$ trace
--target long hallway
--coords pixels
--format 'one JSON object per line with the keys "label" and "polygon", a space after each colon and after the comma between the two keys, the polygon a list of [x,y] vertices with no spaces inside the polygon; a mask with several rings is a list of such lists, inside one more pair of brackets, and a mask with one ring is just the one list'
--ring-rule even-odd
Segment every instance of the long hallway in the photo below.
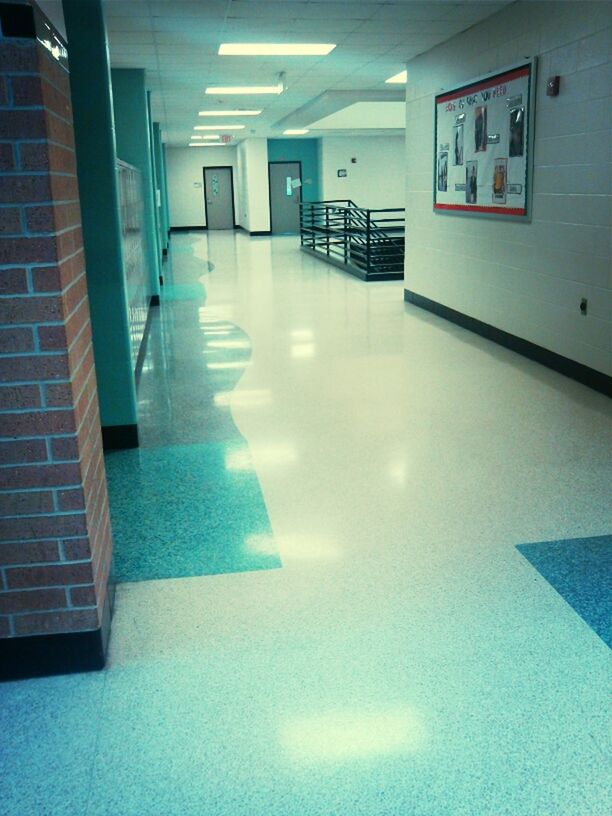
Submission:
{"label": "long hallway", "polygon": [[[607,780],[609,648],[596,577],[610,551],[610,411],[606,397],[403,302],[402,282],[365,284],[299,252],[296,237],[256,238],[232,232],[174,234],[160,313],[153,321],[138,394],[143,447],[106,456],[118,585],[108,668],[102,672],[4,684],[0,711],[2,816],[430,816],[602,816],[612,809]],[[574,575],[571,539],[589,539],[594,572]],[[543,566],[554,549],[553,572]]]}

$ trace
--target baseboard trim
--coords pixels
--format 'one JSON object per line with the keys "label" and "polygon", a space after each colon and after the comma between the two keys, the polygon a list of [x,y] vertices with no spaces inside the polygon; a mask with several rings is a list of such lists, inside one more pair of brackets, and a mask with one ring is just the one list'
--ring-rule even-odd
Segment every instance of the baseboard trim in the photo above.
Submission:
{"label": "baseboard trim", "polygon": [[170,232],[180,232],[201,231],[206,231],[208,226],[202,226],[198,225],[196,226],[174,226],[170,228]]}
{"label": "baseboard trim", "polygon": [[326,263],[344,271],[357,278],[365,282],[399,280],[404,278],[404,272],[395,272],[378,274],[368,273],[358,267],[351,264],[347,264],[340,260],[313,249],[305,245],[301,245],[301,251]]}
{"label": "baseboard trim", "polygon": [[31,636],[0,639],[0,681],[9,681],[48,676],[102,670],[106,663],[107,648],[110,636],[114,587],[109,585],[102,615],[102,622],[100,628],[92,631]]}
{"label": "baseboard trim", "polygon": [[147,344],[151,326],[153,308],[160,306],[160,299],[159,295],[153,295],[150,299],[145,325],[139,348],[134,374],[136,387],[138,387],[146,354]]}
{"label": "baseboard trim", "polygon": [[103,448],[105,451],[127,449],[135,448],[139,446],[138,428],[137,424],[102,426],[101,428]]}
{"label": "baseboard trim", "polygon": [[271,230],[255,231],[250,231],[241,225],[237,225],[234,229],[239,229],[243,231],[251,237],[268,236],[272,236]]}
{"label": "baseboard trim", "polygon": [[460,312],[405,288],[404,293],[405,301],[431,312],[523,356],[541,364],[608,396],[612,396],[612,377],[549,350],[545,348]]}

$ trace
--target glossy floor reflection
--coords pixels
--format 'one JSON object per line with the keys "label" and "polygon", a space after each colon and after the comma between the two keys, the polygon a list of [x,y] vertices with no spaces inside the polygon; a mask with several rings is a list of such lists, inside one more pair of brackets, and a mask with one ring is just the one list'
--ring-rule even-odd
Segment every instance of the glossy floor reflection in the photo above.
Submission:
{"label": "glossy floor reflection", "polygon": [[[233,368],[216,396],[249,447],[225,450],[225,478],[240,481],[254,464],[271,526],[248,537],[248,549],[260,557],[280,555],[284,568],[119,584],[108,670],[101,674],[0,685],[0,815],[7,816],[462,816],[608,816],[612,809],[609,788],[609,648],[517,549],[520,544],[600,536],[610,532],[610,406],[605,397],[402,302],[402,283],[365,284],[300,253],[293,238],[258,238],[215,232],[173,236],[173,306],[197,313],[198,285],[206,287],[205,317],[237,327],[231,338],[249,337],[252,357],[239,380]],[[146,407],[156,387],[143,371],[142,412],[150,443],[141,455],[162,450],[155,413],[173,420],[174,445],[230,446],[224,421],[209,426],[210,440],[187,440],[190,426],[168,400]],[[171,317],[162,325],[167,339],[152,354],[166,354],[174,371],[186,371],[194,340],[185,320]],[[192,398],[187,375],[166,381],[167,393]],[[160,495],[173,488],[174,476],[159,477]],[[190,411],[200,406],[195,392]]]}
{"label": "glossy floor reflection", "polygon": [[[231,416],[231,403],[246,396],[233,394],[237,384],[251,362],[251,342],[246,334],[206,305],[206,287],[197,277],[206,278],[212,271],[186,244],[178,257],[184,261],[167,267],[160,308],[153,311],[146,355],[139,382],[138,398],[140,449],[109,453],[105,456],[113,532],[115,577],[118,582],[153,580],[281,567],[249,446],[236,427]],[[265,552],[251,545],[262,536],[271,543]]]}

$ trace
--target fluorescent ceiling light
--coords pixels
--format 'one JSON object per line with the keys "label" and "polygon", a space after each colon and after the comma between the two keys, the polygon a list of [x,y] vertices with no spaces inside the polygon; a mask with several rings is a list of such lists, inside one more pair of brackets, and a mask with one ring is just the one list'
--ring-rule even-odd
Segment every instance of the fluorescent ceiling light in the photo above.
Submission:
{"label": "fluorescent ceiling light", "polygon": [[384,81],[388,84],[407,84],[407,70],[404,70]]}
{"label": "fluorescent ceiling light", "polygon": [[307,129],[288,129],[283,131],[283,135],[303,135],[309,132],[309,130]]}
{"label": "fluorescent ceiling light", "polygon": [[212,111],[200,111],[198,115],[201,116],[254,116],[258,115],[263,111],[259,110],[216,110]]}
{"label": "fluorescent ceiling light", "polygon": [[191,139],[204,140],[218,140],[221,138],[219,134],[210,134],[202,135],[196,134],[191,136]]}
{"label": "fluorescent ceiling light", "polygon": [[194,126],[194,130],[235,130],[244,129],[246,125],[236,124],[223,125],[221,124],[217,124],[213,125],[202,125]]}
{"label": "fluorescent ceiling light", "polygon": [[224,43],[220,45],[218,55],[238,55],[261,56],[267,55],[276,56],[323,56],[329,54],[336,46],[335,44],[323,43],[309,43],[294,44],[272,43],[265,44],[249,43]]}
{"label": "fluorescent ceiling light", "polygon": [[189,147],[212,147],[221,146],[228,147],[232,145],[219,142],[196,142],[191,144],[190,142]]}
{"label": "fluorescent ceiling light", "polygon": [[269,86],[216,86],[206,88],[205,94],[209,95],[220,95],[243,94],[281,94],[284,89],[283,83]]}

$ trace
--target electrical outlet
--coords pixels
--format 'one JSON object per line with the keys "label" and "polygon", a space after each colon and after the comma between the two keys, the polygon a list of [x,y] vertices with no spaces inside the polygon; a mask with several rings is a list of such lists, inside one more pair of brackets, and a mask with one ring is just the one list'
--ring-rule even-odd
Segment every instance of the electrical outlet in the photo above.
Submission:
{"label": "electrical outlet", "polygon": [[582,298],[580,302],[580,311],[582,315],[586,316],[587,314],[588,305],[588,301],[586,298]]}

